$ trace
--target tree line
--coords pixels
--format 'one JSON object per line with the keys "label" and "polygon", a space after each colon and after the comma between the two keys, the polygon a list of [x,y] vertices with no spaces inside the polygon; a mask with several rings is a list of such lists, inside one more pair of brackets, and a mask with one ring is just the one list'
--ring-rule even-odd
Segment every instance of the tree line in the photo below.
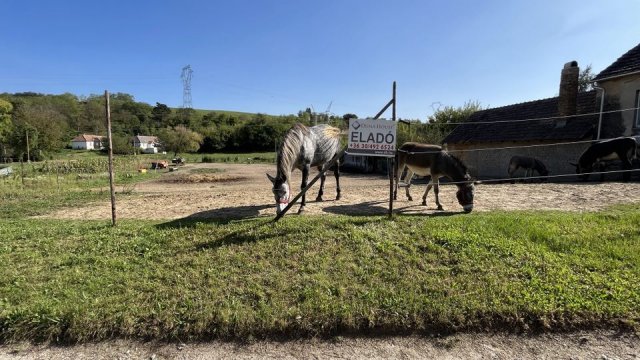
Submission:
{"label": "tree line", "polygon": [[[308,108],[295,114],[276,116],[272,115],[186,109],[175,109],[161,103],[153,105],[136,101],[132,95],[124,93],[114,93],[110,98],[114,152],[122,154],[133,153],[131,138],[135,135],[147,135],[158,136],[169,152],[253,152],[274,150],[282,139],[285,132],[296,123],[311,125],[317,123],[327,123],[345,129],[350,118],[358,118],[356,114],[333,115],[315,114]],[[81,97],[69,93],[54,95],[27,92],[11,94],[0,93],[0,156],[25,159],[28,152],[33,160],[41,160],[51,153],[70,146],[70,140],[79,134],[106,135],[104,96],[100,95]],[[471,113],[480,109],[479,103],[469,102],[461,107],[444,107],[429,117],[426,123],[416,119],[407,120],[410,126],[398,125],[398,144],[409,140],[424,142],[439,143],[452,127],[433,125],[464,121]]]}

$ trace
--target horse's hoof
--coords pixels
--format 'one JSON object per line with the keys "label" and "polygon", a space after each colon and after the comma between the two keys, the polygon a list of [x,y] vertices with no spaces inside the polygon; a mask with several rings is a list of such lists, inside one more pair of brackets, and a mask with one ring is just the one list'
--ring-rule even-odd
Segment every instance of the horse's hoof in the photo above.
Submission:
{"label": "horse's hoof", "polygon": [[341,196],[339,195],[337,195],[335,199],[337,201],[341,199]]}
{"label": "horse's hoof", "polygon": [[413,198],[412,197],[408,197],[408,201],[413,201]]}
{"label": "horse's hoof", "polygon": [[438,211],[444,211],[443,207],[439,205],[437,208]]}
{"label": "horse's hoof", "polygon": [[298,213],[299,215],[304,213],[305,211],[305,209],[301,207],[298,211]]}
{"label": "horse's hoof", "polygon": [[426,201],[423,201],[422,204],[423,206],[427,206],[427,205]]}
{"label": "horse's hoof", "polygon": [[320,197],[318,196],[315,201],[318,202],[322,202],[323,201],[322,197]]}

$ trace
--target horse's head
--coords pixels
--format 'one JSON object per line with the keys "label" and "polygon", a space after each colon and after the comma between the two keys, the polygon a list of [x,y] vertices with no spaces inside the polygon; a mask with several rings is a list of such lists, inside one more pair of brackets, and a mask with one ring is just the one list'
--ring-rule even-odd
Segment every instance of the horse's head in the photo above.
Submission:
{"label": "horse's head", "polygon": [[463,208],[463,209],[467,214],[473,210],[474,200],[474,194],[475,188],[474,183],[469,175],[465,176],[465,178],[468,181],[458,185],[458,190],[456,194],[459,203]]}
{"label": "horse's head", "polygon": [[276,178],[268,174],[266,174],[268,178],[271,182],[273,186],[272,190],[276,204],[276,213],[279,214],[287,207],[291,199],[291,195],[290,188],[288,181],[280,177]]}

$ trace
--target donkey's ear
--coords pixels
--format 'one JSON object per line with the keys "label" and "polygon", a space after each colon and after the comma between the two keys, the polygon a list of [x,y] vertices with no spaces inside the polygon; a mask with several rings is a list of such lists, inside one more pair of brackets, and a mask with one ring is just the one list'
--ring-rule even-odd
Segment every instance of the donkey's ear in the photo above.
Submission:
{"label": "donkey's ear", "polygon": [[275,178],[269,174],[267,173],[266,175],[268,178],[272,183],[273,184],[275,184]]}

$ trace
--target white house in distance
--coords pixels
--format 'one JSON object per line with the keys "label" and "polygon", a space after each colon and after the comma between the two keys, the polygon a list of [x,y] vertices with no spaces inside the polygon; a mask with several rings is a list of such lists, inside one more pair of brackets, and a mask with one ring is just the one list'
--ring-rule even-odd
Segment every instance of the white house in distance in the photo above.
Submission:
{"label": "white house in distance", "polygon": [[145,153],[157,153],[159,149],[160,145],[160,141],[158,137],[154,136],[146,136],[138,135],[133,137],[132,141],[134,148],[139,149]]}
{"label": "white house in distance", "polygon": [[104,149],[104,143],[107,137],[103,136],[85,134],[80,134],[71,140],[71,145],[72,149],[79,150],[99,150]]}

